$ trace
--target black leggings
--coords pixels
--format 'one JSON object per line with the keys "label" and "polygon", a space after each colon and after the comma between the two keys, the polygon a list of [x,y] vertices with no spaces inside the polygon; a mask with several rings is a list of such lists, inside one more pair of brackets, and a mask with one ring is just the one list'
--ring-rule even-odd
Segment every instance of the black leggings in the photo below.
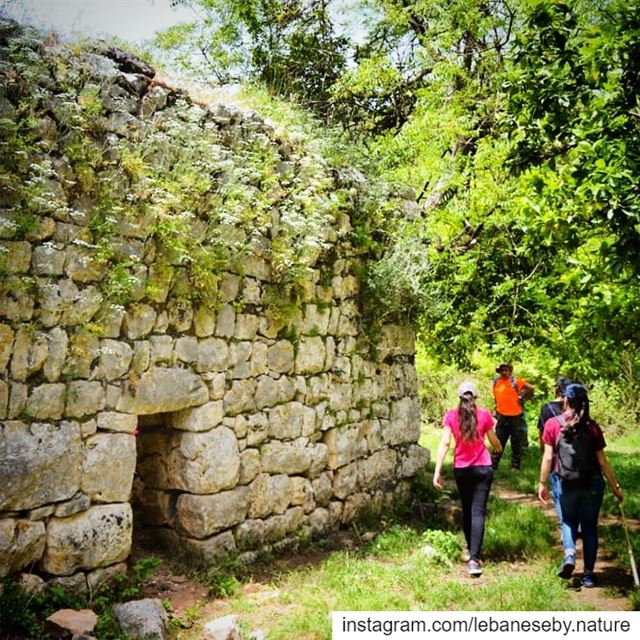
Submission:
{"label": "black leggings", "polygon": [[493,478],[493,466],[487,466],[473,466],[461,468],[454,468],[454,474],[462,505],[462,511],[463,529],[470,557],[474,560],[480,560],[481,549],[485,530],[486,507]]}

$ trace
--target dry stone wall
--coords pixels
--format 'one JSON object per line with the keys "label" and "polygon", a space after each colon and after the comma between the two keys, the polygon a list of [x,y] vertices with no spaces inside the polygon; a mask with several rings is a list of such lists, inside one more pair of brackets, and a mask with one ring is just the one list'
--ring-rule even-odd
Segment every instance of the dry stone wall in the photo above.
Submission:
{"label": "dry stone wall", "polygon": [[[75,191],[80,169],[57,150],[56,140],[65,135],[55,115],[43,115],[38,123],[44,141],[35,156],[50,158],[54,169],[45,184],[63,205],[43,208],[27,232],[18,225],[21,203],[4,194],[0,202],[0,245],[4,285],[0,301],[0,576],[29,570],[70,583],[96,580],[129,557],[134,522],[153,528],[155,537],[190,548],[206,559],[237,552],[249,562],[261,549],[294,547],[299,535],[320,536],[367,513],[386,511],[409,487],[409,479],[425,466],[429,453],[417,445],[420,422],[412,329],[406,326],[384,325],[373,337],[363,335],[359,275],[367,257],[352,244],[349,210],[333,211],[322,249],[307,260],[304,287],[289,315],[274,313],[270,293],[279,281],[268,244],[259,244],[217,273],[215,303],[187,302],[177,292],[185,280],[177,267],[162,288],[153,278],[159,255],[157,234],[123,217],[111,242],[132,258],[126,267],[139,281],[126,302],[114,305],[103,289],[108,267],[95,253],[97,201]],[[153,71],[138,60],[113,52],[93,52],[81,62],[88,82],[99,80],[105,152],[169,115],[180,93],[150,82]],[[270,127],[255,114],[223,105],[191,105],[202,128],[214,131],[221,142],[258,136],[280,151],[282,162],[293,162]],[[7,85],[11,77],[5,66],[0,104],[3,116],[14,116],[20,108]],[[45,101],[59,97],[54,80],[45,83]],[[323,177],[337,190],[340,176],[327,170]],[[133,180],[121,187],[124,199]]]}

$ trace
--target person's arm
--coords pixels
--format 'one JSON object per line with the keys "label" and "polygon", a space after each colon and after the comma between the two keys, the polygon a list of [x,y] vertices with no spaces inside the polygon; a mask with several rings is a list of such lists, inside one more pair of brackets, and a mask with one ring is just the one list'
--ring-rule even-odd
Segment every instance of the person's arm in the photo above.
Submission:
{"label": "person's arm", "polygon": [[550,473],[553,459],[553,447],[545,442],[543,455],[541,463],[538,487],[538,498],[543,504],[547,504],[549,497],[547,485],[548,478]]}
{"label": "person's arm", "polygon": [[451,435],[451,428],[445,425],[443,428],[443,432],[436,456],[436,460],[433,478],[433,485],[438,490],[442,490],[444,485],[443,479],[441,474],[442,466],[450,445]]}
{"label": "person's arm", "polygon": [[534,393],[535,387],[526,381],[521,381],[523,382],[522,387],[518,394],[520,400],[525,400],[531,397]]}
{"label": "person's arm", "polygon": [[607,458],[603,449],[596,451],[596,455],[600,468],[617,500],[619,502],[623,502],[623,493]]}
{"label": "person's arm", "polygon": [[502,453],[502,446],[493,428],[491,428],[485,433],[494,451],[498,455]]}

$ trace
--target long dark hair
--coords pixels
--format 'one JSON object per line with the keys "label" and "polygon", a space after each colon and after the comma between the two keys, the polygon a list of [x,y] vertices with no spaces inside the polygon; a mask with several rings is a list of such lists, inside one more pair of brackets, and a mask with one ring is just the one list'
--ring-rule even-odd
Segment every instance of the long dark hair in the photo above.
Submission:
{"label": "long dark hair", "polygon": [[475,399],[472,393],[468,392],[463,394],[460,398],[459,409],[459,424],[463,440],[471,441],[476,440],[478,436],[477,431],[477,416]]}
{"label": "long dark hair", "polygon": [[580,384],[571,384],[566,387],[565,396],[568,405],[575,413],[579,419],[576,424],[568,428],[575,432],[578,429],[588,426],[591,421],[590,414],[590,404],[586,388]]}

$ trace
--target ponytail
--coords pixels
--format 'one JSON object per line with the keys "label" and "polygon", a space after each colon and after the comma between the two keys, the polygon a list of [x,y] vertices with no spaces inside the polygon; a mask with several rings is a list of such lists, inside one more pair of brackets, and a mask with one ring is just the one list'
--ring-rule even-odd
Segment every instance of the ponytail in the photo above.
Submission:
{"label": "ponytail", "polygon": [[470,441],[476,440],[478,436],[477,429],[477,411],[474,396],[470,393],[465,393],[460,397],[459,410],[459,424],[463,440]]}

